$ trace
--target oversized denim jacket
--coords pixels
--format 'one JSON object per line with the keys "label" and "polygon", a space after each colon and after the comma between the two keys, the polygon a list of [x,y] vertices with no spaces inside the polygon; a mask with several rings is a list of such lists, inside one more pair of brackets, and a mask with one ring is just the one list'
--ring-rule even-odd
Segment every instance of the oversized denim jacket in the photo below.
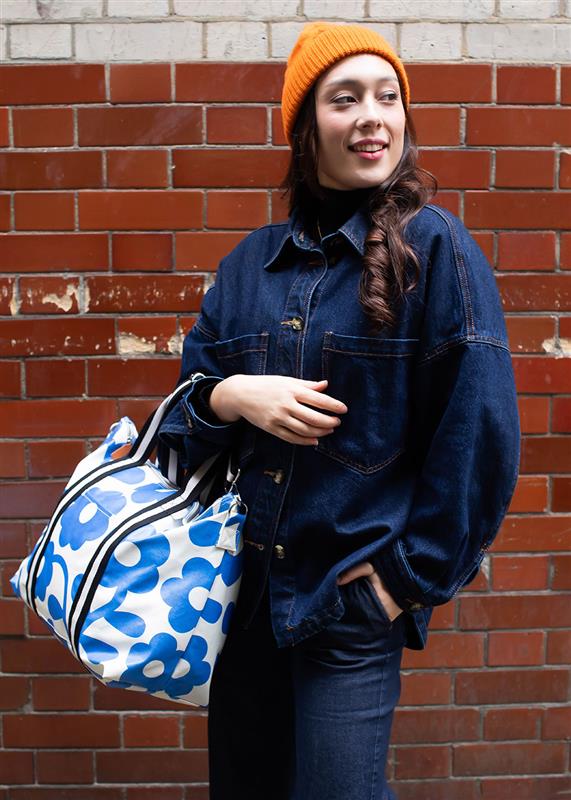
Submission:
{"label": "oversized denim jacket", "polygon": [[[421,260],[420,282],[399,307],[395,326],[372,336],[357,296],[369,218],[364,206],[320,244],[312,239],[296,210],[285,223],[267,225],[251,232],[220,262],[214,283],[204,296],[199,316],[184,342],[180,380],[201,372],[185,399],[174,408],[161,426],[161,439],[178,448],[187,467],[194,468],[220,448],[233,448],[240,468],[238,489],[249,510],[244,535],[244,565],[237,624],[248,627],[269,578],[272,623],[278,647],[295,644],[344,614],[343,598],[335,578],[348,568],[367,559],[373,563],[391,595],[405,613],[407,648],[424,649],[432,607],[445,603],[475,577],[505,515],[518,475],[520,430],[514,378],[504,318],[494,275],[483,253],[457,215],[429,203],[408,223],[405,234]],[[200,411],[199,394],[234,373],[286,375],[308,380],[328,379],[325,392],[348,405],[340,426],[314,446],[290,444],[243,419],[226,425]]]}

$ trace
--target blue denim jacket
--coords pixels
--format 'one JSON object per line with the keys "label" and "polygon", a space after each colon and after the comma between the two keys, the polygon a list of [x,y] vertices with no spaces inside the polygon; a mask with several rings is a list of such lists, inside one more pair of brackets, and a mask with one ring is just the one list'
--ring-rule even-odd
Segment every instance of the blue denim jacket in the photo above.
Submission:
{"label": "blue denim jacket", "polygon": [[[220,262],[214,285],[205,294],[198,319],[184,341],[180,380],[203,373],[162,424],[161,438],[179,450],[187,467],[193,468],[222,447],[234,448],[240,469],[237,488],[248,507],[238,625],[247,626],[256,610],[269,574],[272,622],[278,647],[295,644],[344,614],[343,602],[336,579],[346,568],[371,560],[397,604],[404,609],[408,648],[424,649],[433,606],[443,604],[476,576],[480,563],[496,535],[514,491],[518,472],[520,431],[515,385],[503,312],[493,273],[482,251],[456,215],[430,203],[407,224],[406,237],[419,255],[422,270],[419,284],[398,309],[398,320],[390,330],[371,337],[367,319],[357,298],[369,217],[364,206],[320,243],[313,240],[296,210],[285,223],[267,225],[250,233]],[[218,381],[235,373],[286,375],[308,380],[329,379],[325,392],[348,405],[340,426],[313,446],[292,445],[242,419],[226,425],[200,411],[199,395]]]}

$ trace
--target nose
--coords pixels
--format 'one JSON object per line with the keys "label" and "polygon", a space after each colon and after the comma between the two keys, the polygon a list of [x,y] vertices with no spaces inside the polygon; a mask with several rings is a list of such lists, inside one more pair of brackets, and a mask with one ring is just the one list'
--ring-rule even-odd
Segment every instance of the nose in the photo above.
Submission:
{"label": "nose", "polygon": [[379,127],[382,123],[381,109],[375,98],[363,99],[361,104],[360,115],[356,125],[359,127]]}

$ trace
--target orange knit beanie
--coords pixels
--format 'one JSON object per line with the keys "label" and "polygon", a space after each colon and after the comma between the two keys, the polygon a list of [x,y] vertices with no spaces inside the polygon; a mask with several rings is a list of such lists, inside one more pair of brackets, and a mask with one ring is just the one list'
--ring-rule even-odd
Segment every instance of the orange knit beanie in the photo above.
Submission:
{"label": "orange knit beanie", "polygon": [[322,21],[315,21],[304,26],[288,58],[284,79],[281,108],[283,128],[288,143],[292,146],[293,141],[292,134],[297,115],[307,93],[316,79],[333,64],[345,57],[362,53],[374,53],[391,63],[395,70],[401,86],[404,108],[408,108],[410,100],[410,89],[404,65],[388,42],[377,32],[362,25],[329,23]]}

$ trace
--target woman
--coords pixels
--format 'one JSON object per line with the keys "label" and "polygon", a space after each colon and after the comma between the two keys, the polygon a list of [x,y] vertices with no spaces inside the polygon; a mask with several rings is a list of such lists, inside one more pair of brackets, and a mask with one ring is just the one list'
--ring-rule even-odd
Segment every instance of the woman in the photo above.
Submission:
{"label": "woman", "polygon": [[427,202],[436,190],[432,176],[417,167],[414,129],[409,114],[409,86],[404,66],[385,39],[366,27],[318,22],[305,25],[288,59],[282,98],[283,127],[293,153],[283,188],[289,192],[290,214],[287,223],[267,225],[249,234],[219,265],[215,283],[205,295],[198,320],[185,340],[180,379],[203,372],[163,425],[162,437],[179,448],[191,469],[221,447],[235,448],[240,468],[239,491],[248,508],[242,585],[227,639],[213,673],[209,711],[209,767],[212,800],[366,800],[395,797],[383,777],[393,715],[400,693],[400,666],[403,648],[424,649],[432,607],[446,602],[475,575],[508,507],[516,483],[519,455],[519,426],[514,381],[504,320],[492,271],[478,246],[456,215]]}

